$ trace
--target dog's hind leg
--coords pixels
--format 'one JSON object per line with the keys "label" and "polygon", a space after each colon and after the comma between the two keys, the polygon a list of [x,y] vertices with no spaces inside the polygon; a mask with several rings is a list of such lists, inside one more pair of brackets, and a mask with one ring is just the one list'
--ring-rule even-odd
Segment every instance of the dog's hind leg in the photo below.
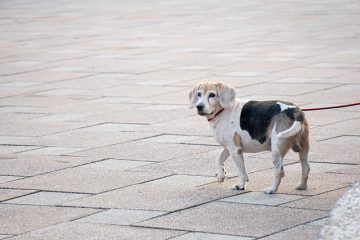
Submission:
{"label": "dog's hind leg", "polygon": [[296,189],[299,190],[305,190],[307,189],[307,185],[308,175],[310,171],[310,168],[308,162],[309,142],[309,136],[307,123],[305,123],[304,130],[301,137],[301,151],[299,152],[299,156],[301,164],[302,170],[302,175],[300,183],[296,186]]}
{"label": "dog's hind leg", "polygon": [[224,163],[229,156],[230,154],[229,152],[225,147],[216,161],[217,177],[217,181],[219,182],[223,182],[225,178],[225,176]]}

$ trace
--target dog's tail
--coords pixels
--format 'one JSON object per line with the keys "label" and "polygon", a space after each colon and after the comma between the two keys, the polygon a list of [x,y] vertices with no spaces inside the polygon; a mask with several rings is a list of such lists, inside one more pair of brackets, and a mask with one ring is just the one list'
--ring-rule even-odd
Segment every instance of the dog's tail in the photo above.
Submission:
{"label": "dog's tail", "polygon": [[294,121],[293,125],[288,129],[277,134],[277,137],[280,138],[286,138],[296,135],[302,128],[302,122],[298,121]]}
{"label": "dog's tail", "polygon": [[295,108],[289,109],[289,111],[287,111],[287,116],[292,120],[294,120],[293,125],[288,129],[277,134],[277,137],[280,138],[286,138],[291,137],[299,133],[302,129],[302,125],[304,121],[304,113],[297,107]]}

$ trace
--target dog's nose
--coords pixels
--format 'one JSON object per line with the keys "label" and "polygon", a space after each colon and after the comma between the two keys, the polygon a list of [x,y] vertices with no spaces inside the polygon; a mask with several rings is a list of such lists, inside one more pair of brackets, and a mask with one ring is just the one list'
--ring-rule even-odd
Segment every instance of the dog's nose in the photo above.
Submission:
{"label": "dog's nose", "polygon": [[196,106],[198,111],[202,111],[204,109],[204,105],[200,104]]}

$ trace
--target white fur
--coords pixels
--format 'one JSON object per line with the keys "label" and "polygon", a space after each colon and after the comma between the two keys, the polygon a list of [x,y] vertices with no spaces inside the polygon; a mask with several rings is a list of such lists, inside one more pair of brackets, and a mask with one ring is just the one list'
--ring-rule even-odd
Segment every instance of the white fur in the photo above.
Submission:
{"label": "white fur", "polygon": [[282,112],[290,108],[296,108],[296,106],[290,105],[285,104],[280,102],[277,102],[278,106],[279,104],[281,108],[281,112]]}

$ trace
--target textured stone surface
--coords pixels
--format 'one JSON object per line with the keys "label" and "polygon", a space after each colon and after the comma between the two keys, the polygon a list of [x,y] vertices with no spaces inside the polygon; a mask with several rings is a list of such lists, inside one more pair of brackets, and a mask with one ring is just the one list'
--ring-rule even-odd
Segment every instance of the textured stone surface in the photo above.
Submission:
{"label": "textured stone surface", "polygon": [[0,201],[3,201],[17,197],[25,195],[30,194],[36,191],[37,190],[29,190],[11,189],[0,189]]}
{"label": "textured stone surface", "polygon": [[147,210],[168,211],[172,211],[185,208],[237,194],[237,191],[226,189],[219,187],[206,187],[205,184],[215,181],[215,178],[195,176],[175,175],[139,185],[124,188],[78,200],[72,201],[65,204],[75,206],[97,207],[101,206],[109,208],[143,209]]}
{"label": "textured stone surface", "polygon": [[[231,158],[225,163],[227,177],[223,183],[216,182],[214,163],[221,150],[205,118],[197,115],[196,110],[188,108],[189,90],[202,81],[222,81],[234,86],[239,99],[269,100],[276,99],[293,102],[302,108],[325,107],[359,101],[360,51],[359,3],[350,0],[340,1],[309,0],[297,2],[287,0],[279,2],[222,0],[142,1],[52,1],[40,0],[36,1],[1,1],[0,84],[0,207],[6,207],[6,218],[0,218],[1,238],[5,235],[11,239],[217,239],[241,239],[258,236],[273,239],[301,238],[316,239],[320,227],[325,224],[331,207],[347,188],[358,179],[360,172],[360,117],[360,107],[306,112],[310,127],[310,173],[307,191],[294,190],[301,176],[298,154],[291,152],[284,159],[285,176],[276,195],[264,195],[263,190],[273,182],[274,172],[270,153],[245,154],[245,163],[249,178],[246,191],[230,190],[238,181],[236,168]],[[186,231],[113,225],[133,223],[136,216],[145,217],[147,223],[177,224]],[[148,212],[171,212],[148,220]],[[166,222],[174,216],[182,221]],[[89,218],[93,223],[79,222]],[[65,214],[73,211],[85,214]],[[23,230],[28,232],[13,237]]]}
{"label": "textured stone surface", "polygon": [[121,209],[110,209],[105,211],[77,220],[81,222],[94,223],[102,224],[123,225],[128,225],[133,224],[152,218],[156,217],[160,215],[166,214],[166,212],[154,211],[135,210]]}
{"label": "textured stone surface", "polygon": [[235,196],[227,198],[222,199],[221,201],[227,202],[240,203],[252,204],[267,205],[278,205],[297,200],[303,198],[303,197],[295,195],[278,194],[270,195],[266,195],[262,192],[250,192],[248,193],[242,194]]}
{"label": "textured stone surface", "polygon": [[124,239],[139,239],[143,240],[159,239],[164,240],[184,233],[180,231],[163,230],[133,227],[127,227],[112,225],[97,224],[74,222],[65,223],[54,225],[11,238],[11,240],[43,240],[52,239],[56,240],[69,239],[79,240],[86,239],[105,239],[113,240]]}
{"label": "textured stone surface", "polygon": [[97,212],[98,210],[89,209],[71,208],[58,207],[42,206],[31,206],[19,205],[1,204],[0,207],[1,218],[0,221],[0,232],[4,234],[18,234],[41,228],[65,221],[67,221],[86,216]]}
{"label": "textured stone surface", "polygon": [[[197,230],[214,233],[259,237],[286,229],[325,216],[327,212],[312,210],[294,209],[284,208],[260,206],[244,204],[240,204],[223,202],[214,202],[209,204],[186,210],[143,222],[137,225],[153,227],[158,227],[174,229],[189,230]],[[286,217],[287,221],[283,221]]]}
{"label": "textured stone surface", "polygon": [[196,233],[192,232],[173,238],[176,240],[204,240],[208,239],[221,240],[250,240],[254,238],[244,237],[235,236],[216,234],[200,233]]}
{"label": "textured stone surface", "polygon": [[86,193],[97,193],[147,181],[165,176],[164,174],[158,173],[135,172],[119,171],[115,169],[107,170],[109,169],[83,169],[71,168],[63,170],[27,178],[21,179],[19,180],[1,184],[0,187],[10,187],[15,188],[19,187],[27,189],[37,189],[51,191],[60,191]]}
{"label": "textured stone surface", "polygon": [[79,194],[69,193],[49,192],[37,192],[39,193],[34,193],[29,195],[6,201],[5,202],[5,203],[16,204],[21,204],[40,205],[57,205],[64,202],[86,197],[89,194]]}
{"label": "textured stone surface", "polygon": [[291,239],[295,237],[295,236],[302,239],[307,240],[314,240],[318,239],[320,231],[320,226],[312,226],[302,225],[297,227],[291,228],[288,230],[282,231],[278,233],[269,236],[261,239],[272,240],[282,240]]}

